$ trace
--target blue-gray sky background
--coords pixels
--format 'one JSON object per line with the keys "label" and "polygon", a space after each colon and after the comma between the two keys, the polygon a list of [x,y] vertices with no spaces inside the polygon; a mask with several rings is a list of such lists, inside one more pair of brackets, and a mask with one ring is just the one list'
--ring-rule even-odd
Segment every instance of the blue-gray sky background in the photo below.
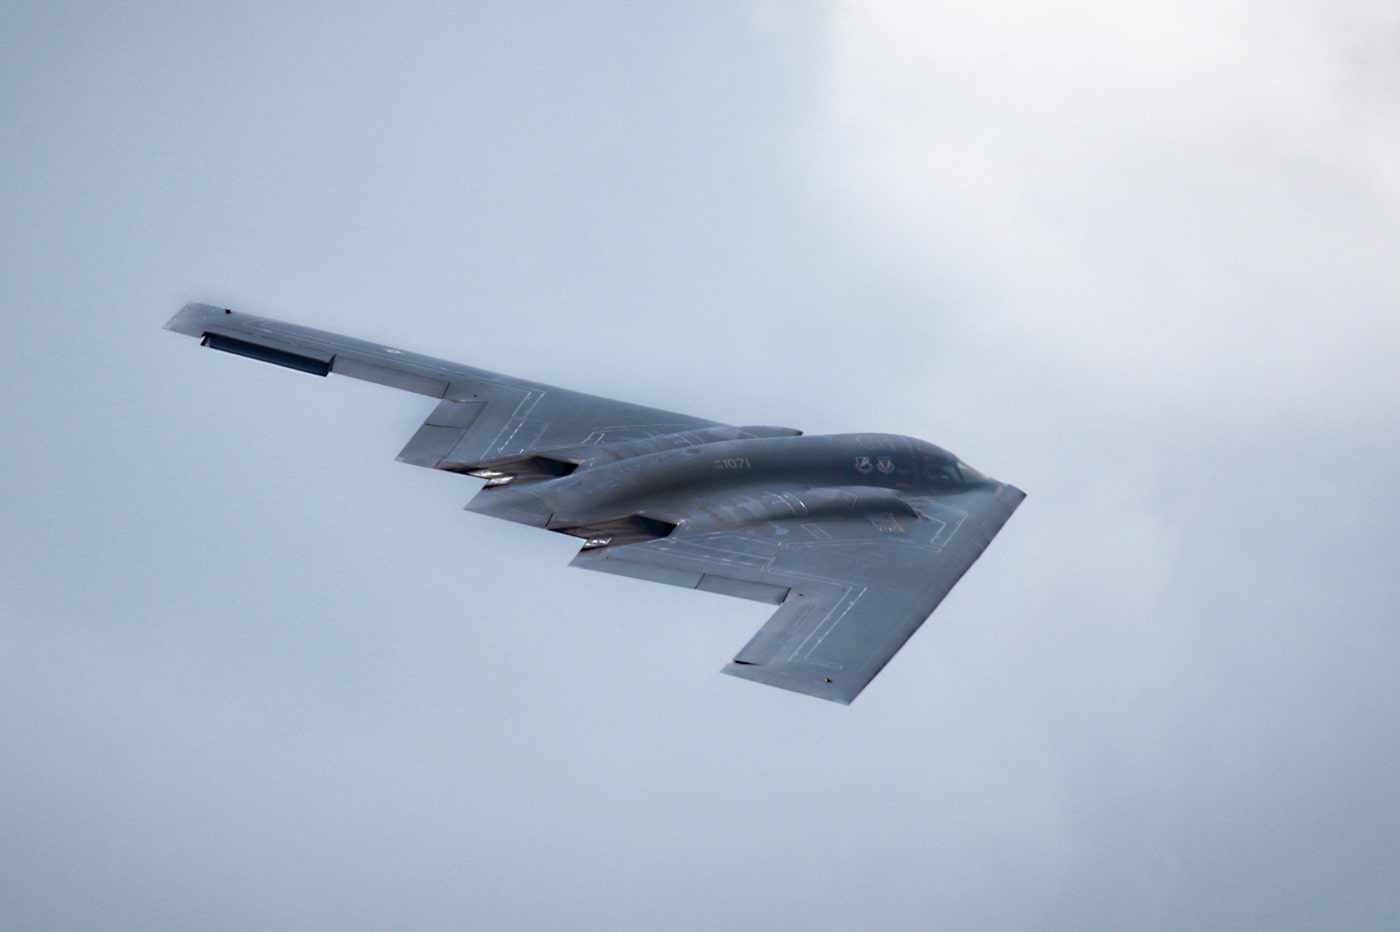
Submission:
{"label": "blue-gray sky background", "polygon": [[[0,424],[0,927],[57,928],[1391,928],[1400,923],[1400,632],[1400,373],[1400,13],[1393,2],[889,3],[318,4],[0,3]],[[354,380],[319,380],[207,351],[158,327],[186,300],[216,302],[570,387],[737,423],[785,424],[813,432],[884,430],[926,437],[1031,494],[999,540],[866,693],[848,709],[717,675],[766,615],[752,603],[568,570],[571,541],[461,512],[478,482],[393,462],[431,404]]]}

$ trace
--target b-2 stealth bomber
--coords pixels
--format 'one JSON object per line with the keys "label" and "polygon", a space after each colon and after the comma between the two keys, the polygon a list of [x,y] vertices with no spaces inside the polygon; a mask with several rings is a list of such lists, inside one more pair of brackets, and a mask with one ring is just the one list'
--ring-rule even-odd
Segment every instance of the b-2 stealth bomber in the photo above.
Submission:
{"label": "b-2 stealth bomber", "polygon": [[741,427],[566,390],[205,304],[190,304],[175,315],[165,328],[199,338],[204,346],[317,375],[340,374],[430,396],[439,402],[397,457],[402,462],[455,472],[486,481],[467,509],[582,539],[574,566],[769,603],[778,609],[722,672],[836,702],[851,703],[923,622],[992,540],[1025,496],[1019,489],[986,477],[948,452],[926,441],[883,433],[807,436],[789,427]]}

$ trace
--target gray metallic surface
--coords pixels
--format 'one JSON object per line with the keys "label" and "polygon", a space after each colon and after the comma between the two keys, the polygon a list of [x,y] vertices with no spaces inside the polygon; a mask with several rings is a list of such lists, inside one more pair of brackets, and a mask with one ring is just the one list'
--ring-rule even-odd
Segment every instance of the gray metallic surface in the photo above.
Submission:
{"label": "gray metallic surface", "polygon": [[807,437],[787,427],[739,427],[546,386],[334,334],[194,303],[174,315],[165,328],[199,338],[204,345],[313,374],[345,375],[441,399],[398,456],[402,462],[477,476],[488,482],[467,507],[472,511],[580,537],[585,543],[570,565],[778,605],[778,610],[722,672],[841,703],[851,702],[915,631],[974,562],[1025,497],[1019,489],[984,477],[932,443],[883,433]]}

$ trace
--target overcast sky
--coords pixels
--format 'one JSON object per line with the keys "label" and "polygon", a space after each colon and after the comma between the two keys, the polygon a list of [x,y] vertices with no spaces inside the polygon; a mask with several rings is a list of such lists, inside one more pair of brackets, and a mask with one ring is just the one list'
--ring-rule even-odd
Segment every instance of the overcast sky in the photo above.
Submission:
{"label": "overcast sky", "polygon": [[[1400,9],[1393,1],[886,2],[248,4],[0,2],[0,424],[0,927],[19,929],[616,928],[620,929],[1393,928],[1400,924],[1400,495]],[[717,674],[767,616],[768,606],[566,568],[576,542],[461,511],[480,482],[393,462],[432,403],[346,378],[319,379],[206,351],[159,326],[187,300],[215,302],[559,385],[735,423],[927,437],[1031,496],[979,563],[853,706],[842,707]]]}

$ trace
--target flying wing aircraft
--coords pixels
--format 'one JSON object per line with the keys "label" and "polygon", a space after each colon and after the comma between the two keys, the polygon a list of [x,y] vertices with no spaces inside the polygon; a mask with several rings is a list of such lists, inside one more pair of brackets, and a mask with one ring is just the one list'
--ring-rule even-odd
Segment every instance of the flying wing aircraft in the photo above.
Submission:
{"label": "flying wing aircraft", "polygon": [[438,403],[398,456],[401,462],[455,472],[486,481],[467,509],[582,539],[574,566],[769,603],[779,608],[722,672],[836,702],[850,703],[919,627],[992,540],[1025,496],[1019,489],[988,478],[934,444],[903,436],[879,434],[808,436],[788,427],[741,427],[575,392],[210,305],[189,304],[170,319],[165,328],[199,338],[204,346],[317,375],[345,375],[433,397]]}

